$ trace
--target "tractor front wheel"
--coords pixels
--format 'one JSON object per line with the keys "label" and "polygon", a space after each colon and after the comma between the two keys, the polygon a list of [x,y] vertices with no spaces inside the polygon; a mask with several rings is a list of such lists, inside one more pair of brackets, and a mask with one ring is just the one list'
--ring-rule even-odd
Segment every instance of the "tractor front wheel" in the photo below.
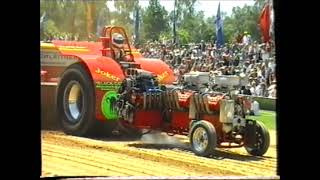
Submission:
{"label": "tractor front wheel", "polygon": [[199,156],[207,156],[212,155],[217,145],[217,138],[216,131],[213,125],[207,121],[201,120],[202,121],[195,122],[192,126],[190,132],[190,139],[191,147],[194,153]]}
{"label": "tractor front wheel", "polygon": [[270,137],[269,133],[267,129],[263,123],[259,121],[256,121],[255,128],[254,127],[255,131],[256,132],[252,133],[255,137],[253,139],[255,140],[250,142],[249,144],[245,144],[245,148],[248,153],[254,156],[260,156],[264,155],[267,151],[269,147],[270,143]]}

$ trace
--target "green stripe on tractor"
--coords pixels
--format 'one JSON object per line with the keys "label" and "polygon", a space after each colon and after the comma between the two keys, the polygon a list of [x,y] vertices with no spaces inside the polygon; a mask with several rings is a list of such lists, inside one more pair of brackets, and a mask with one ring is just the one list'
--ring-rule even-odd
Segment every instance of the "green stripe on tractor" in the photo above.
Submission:
{"label": "green stripe on tractor", "polygon": [[106,92],[102,100],[101,107],[102,112],[106,119],[111,120],[118,120],[118,114],[116,110],[114,109],[116,101],[118,98],[118,93],[117,93],[114,91],[110,91]]}

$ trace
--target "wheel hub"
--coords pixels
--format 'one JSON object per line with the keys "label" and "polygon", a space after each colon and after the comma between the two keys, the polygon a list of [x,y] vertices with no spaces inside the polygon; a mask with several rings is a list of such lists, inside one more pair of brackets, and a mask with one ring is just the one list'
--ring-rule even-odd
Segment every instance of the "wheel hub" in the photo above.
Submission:
{"label": "wheel hub", "polygon": [[209,142],[208,141],[208,137],[207,133],[205,129],[201,127],[197,128],[194,132],[193,139],[193,145],[196,150],[200,152],[206,151],[205,150],[207,147]]}
{"label": "wheel hub", "polygon": [[75,81],[70,81],[67,85],[64,92],[63,103],[64,101],[64,110],[68,118],[67,119],[72,123],[77,123],[80,119],[81,115],[82,115],[84,110],[83,105],[84,103],[83,90],[79,82]]}

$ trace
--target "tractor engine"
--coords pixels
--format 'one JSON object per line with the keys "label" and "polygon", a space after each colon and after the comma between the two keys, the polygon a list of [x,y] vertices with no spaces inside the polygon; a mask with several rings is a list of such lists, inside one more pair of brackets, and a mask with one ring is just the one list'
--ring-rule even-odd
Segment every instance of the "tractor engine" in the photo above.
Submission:
{"label": "tractor engine", "polygon": [[[232,90],[247,83],[244,78],[236,76],[225,75],[219,76],[215,76],[211,77],[209,72],[192,72],[184,75],[184,88],[193,91],[198,92],[194,95],[194,99],[200,99],[194,103],[201,108],[201,104],[204,104],[205,110],[202,110],[198,108],[197,112],[203,113],[212,114],[212,110],[215,109],[219,112],[219,120],[222,124],[222,128],[225,133],[228,133],[234,131],[241,132],[245,126],[245,112],[244,103],[247,97],[239,96],[235,96]],[[214,109],[212,106],[209,106],[215,102],[219,102]],[[219,92],[215,91],[215,88],[219,89]],[[196,103],[199,102],[199,105]]]}
{"label": "tractor engine", "polygon": [[[122,83],[120,88],[118,92],[119,93],[119,97],[116,103],[116,108],[118,115],[121,119],[132,123],[135,111],[139,109],[145,108],[146,104],[147,96],[150,97],[157,94],[159,98],[161,90],[159,89],[158,82],[155,76],[150,73],[150,72],[139,69],[136,75],[131,75],[126,78]],[[155,102],[150,102],[147,104],[160,104]],[[158,99],[153,99],[156,100]]]}
{"label": "tractor engine", "polygon": [[211,78],[209,72],[191,72],[183,75],[183,84],[185,87],[186,88],[192,90],[205,92],[209,85]]}

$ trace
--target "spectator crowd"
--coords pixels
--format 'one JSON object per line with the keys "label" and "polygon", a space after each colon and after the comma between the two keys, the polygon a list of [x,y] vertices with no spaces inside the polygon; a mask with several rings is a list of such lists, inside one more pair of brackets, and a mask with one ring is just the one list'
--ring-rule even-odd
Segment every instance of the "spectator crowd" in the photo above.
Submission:
{"label": "spectator crowd", "polygon": [[209,72],[213,75],[234,75],[247,76],[249,79],[249,85],[238,88],[240,93],[249,95],[276,98],[276,73],[275,69],[276,65],[275,58],[275,50],[273,42],[269,43],[257,43],[256,41],[252,42],[247,38],[243,38],[242,42],[235,42],[219,47],[212,43],[207,43],[202,40],[199,44],[193,43],[178,46],[172,43],[148,42],[139,47],[140,51],[145,58],[160,58],[169,65],[173,69],[178,81],[182,76],[184,74],[192,71]]}

